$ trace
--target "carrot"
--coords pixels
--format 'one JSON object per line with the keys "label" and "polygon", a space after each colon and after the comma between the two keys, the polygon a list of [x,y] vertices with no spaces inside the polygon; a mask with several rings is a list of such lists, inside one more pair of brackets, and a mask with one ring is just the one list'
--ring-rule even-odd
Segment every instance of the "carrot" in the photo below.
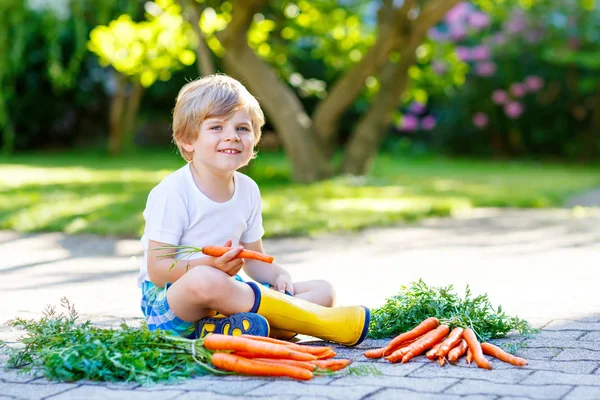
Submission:
{"label": "carrot", "polygon": [[410,349],[406,352],[402,358],[402,363],[406,363],[412,358],[422,353],[426,350],[431,348],[437,343],[441,341],[449,332],[449,327],[446,325],[440,325],[432,331],[428,333],[429,337],[425,337],[410,345]]}
{"label": "carrot", "polygon": [[[391,349],[387,348],[389,347],[387,346],[379,348],[369,350],[364,353],[365,357],[369,358],[374,359],[380,358],[388,354],[394,353],[392,352],[398,349],[397,348]],[[398,347],[402,346],[403,347],[419,339],[417,338],[410,340],[400,343]]]}
{"label": "carrot", "polygon": [[461,338],[461,340],[455,347],[450,350],[447,357],[449,362],[453,363],[457,361],[461,356],[465,354],[468,348],[468,346],[465,340]]}
{"label": "carrot", "polygon": [[318,355],[328,351],[333,351],[331,347],[325,346],[314,346],[302,345],[281,340],[269,337],[258,336],[245,334],[239,336],[242,337],[262,342],[277,344],[289,347],[291,349],[315,355]]}
{"label": "carrot", "polygon": [[332,371],[337,371],[343,369],[351,363],[351,360],[345,359],[331,359],[329,360],[317,360],[309,361],[308,363],[312,364],[320,368],[325,369]]}
{"label": "carrot", "polygon": [[520,357],[515,356],[505,351],[499,347],[494,345],[490,343],[482,343],[481,347],[483,354],[489,355],[507,363],[517,366],[524,366],[528,364],[526,360]]}
{"label": "carrot", "polygon": [[418,341],[422,338],[428,335],[431,332],[429,332],[424,335],[423,335],[418,338],[404,343],[400,345],[400,347],[393,351],[390,355],[385,357],[385,359],[391,362],[396,362],[401,360],[402,358],[410,349],[411,344],[412,344]]}
{"label": "carrot", "polygon": [[439,357],[446,357],[451,348],[458,344],[462,340],[463,328],[455,327],[450,333],[446,339],[442,342],[438,350],[435,355]]}
{"label": "carrot", "polygon": [[300,380],[310,380],[313,376],[312,372],[306,369],[288,365],[250,360],[233,354],[225,353],[214,353],[211,358],[211,362],[216,367],[223,370],[235,372],[246,375],[267,376],[284,376]]}
{"label": "carrot", "polygon": [[472,354],[473,359],[476,363],[478,367],[488,369],[492,369],[491,363],[487,360],[483,354],[481,346],[474,332],[471,328],[464,329],[463,336],[467,343],[468,347]]}
{"label": "carrot", "polygon": [[[242,258],[253,259],[261,261],[268,263],[273,263],[274,257],[266,254],[250,250],[243,249],[235,258]],[[203,254],[215,257],[219,257],[223,255],[227,252],[232,249],[232,247],[220,246],[211,246],[202,246],[202,252]]]}
{"label": "carrot", "polygon": [[444,366],[446,363],[446,357],[439,357],[438,359],[438,363],[440,366]]}
{"label": "carrot", "polygon": [[266,362],[277,364],[282,364],[294,366],[300,368],[306,369],[312,372],[316,370],[316,365],[309,363],[311,362],[293,360],[283,359],[256,358],[254,358],[255,361]]}
{"label": "carrot", "polygon": [[470,349],[468,347],[465,360],[467,364],[470,364],[473,360],[473,355]]}
{"label": "carrot", "polygon": [[384,353],[390,354],[402,344],[407,341],[413,339],[417,338],[436,328],[439,324],[439,320],[434,317],[429,317],[421,322],[421,323],[411,330],[401,334],[397,336],[389,342],[387,346],[387,351]]}
{"label": "carrot", "polygon": [[332,350],[328,350],[319,354],[314,354],[314,357],[315,355],[317,359],[323,360],[332,358],[336,356],[336,353]]}
{"label": "carrot", "polygon": [[230,350],[251,353],[267,358],[284,358],[302,361],[307,361],[316,359],[317,357],[311,354],[296,351],[288,347],[276,344],[257,341],[239,336],[231,336],[219,334],[210,334],[203,339],[203,344],[206,349],[213,350]]}
{"label": "carrot", "polygon": [[443,342],[443,341],[437,344],[426,353],[426,357],[431,360],[435,360],[437,351],[438,351]]}

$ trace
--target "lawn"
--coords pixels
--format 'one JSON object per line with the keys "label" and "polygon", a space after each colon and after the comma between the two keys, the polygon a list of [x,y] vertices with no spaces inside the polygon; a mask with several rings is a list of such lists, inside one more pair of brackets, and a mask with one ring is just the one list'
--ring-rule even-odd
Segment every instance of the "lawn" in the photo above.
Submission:
{"label": "lawn", "polygon": [[[246,172],[257,181],[262,190],[264,226],[268,237],[314,234],[392,224],[399,221],[413,220],[432,215],[447,215],[473,207],[488,206],[513,207],[544,207],[559,206],[569,195],[600,185],[600,167],[571,166],[517,162],[493,162],[436,158],[395,158],[382,154],[376,162],[372,177],[339,177],[310,185],[291,183],[289,165],[281,153],[262,153]],[[85,232],[133,237],[141,235],[143,228],[142,213],[148,193],[165,175],[184,164],[178,156],[169,152],[146,151],[119,158],[111,158],[99,153],[24,154],[0,159],[0,228],[24,232],[41,231],[61,231],[72,234]]]}

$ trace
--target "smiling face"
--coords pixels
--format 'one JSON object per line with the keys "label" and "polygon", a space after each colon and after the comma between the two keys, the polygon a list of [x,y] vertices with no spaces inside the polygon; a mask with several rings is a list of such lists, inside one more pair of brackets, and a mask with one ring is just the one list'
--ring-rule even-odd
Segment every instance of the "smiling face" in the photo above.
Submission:
{"label": "smiling face", "polygon": [[182,143],[183,148],[192,155],[192,161],[196,167],[218,174],[230,174],[249,163],[253,155],[255,138],[249,113],[245,109],[236,110],[230,118],[211,116],[202,121],[197,139],[189,143]]}

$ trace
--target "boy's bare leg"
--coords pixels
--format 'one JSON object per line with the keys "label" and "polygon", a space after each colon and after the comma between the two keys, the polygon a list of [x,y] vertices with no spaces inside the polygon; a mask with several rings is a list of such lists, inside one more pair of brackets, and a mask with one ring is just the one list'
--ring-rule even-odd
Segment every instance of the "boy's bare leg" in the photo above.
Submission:
{"label": "boy's bare leg", "polygon": [[324,280],[314,280],[294,283],[294,297],[300,298],[319,305],[332,308],[335,303],[335,292],[331,284]]}
{"label": "boy's bare leg", "polygon": [[249,285],[237,281],[220,270],[207,266],[197,266],[186,273],[168,288],[167,299],[169,306],[176,316],[185,321],[193,322],[210,315],[216,310],[225,315],[250,311],[254,303],[255,298],[253,290]]}

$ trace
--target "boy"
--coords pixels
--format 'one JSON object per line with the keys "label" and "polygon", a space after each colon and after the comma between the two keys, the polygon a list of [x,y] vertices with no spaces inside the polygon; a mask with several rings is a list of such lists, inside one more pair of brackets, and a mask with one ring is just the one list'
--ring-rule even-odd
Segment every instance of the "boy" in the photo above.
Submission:
{"label": "boy", "polygon": [[[138,278],[138,286],[142,288],[142,311],[146,317],[149,329],[161,329],[185,337],[200,337],[208,333],[269,335],[270,330],[267,319],[256,313],[261,290],[255,284],[242,282],[236,275],[242,268],[249,277],[276,290],[324,307],[333,307],[334,291],[329,283],[320,280],[293,283],[289,273],[280,266],[236,257],[243,248],[263,252],[262,238],[263,234],[260,193],[255,181],[236,170],[248,164],[255,155],[255,147],[260,138],[264,115],[257,101],[239,81],[225,75],[218,74],[201,78],[185,85],[178,95],[173,114],[173,138],[187,164],[164,179],[150,192],[144,213],[146,223],[142,243],[145,251]],[[222,244],[234,247],[221,257],[212,257],[197,253],[190,259],[177,260],[166,255],[172,251],[157,248],[167,245],[188,245],[198,247]],[[222,318],[213,318],[217,311]]]}

